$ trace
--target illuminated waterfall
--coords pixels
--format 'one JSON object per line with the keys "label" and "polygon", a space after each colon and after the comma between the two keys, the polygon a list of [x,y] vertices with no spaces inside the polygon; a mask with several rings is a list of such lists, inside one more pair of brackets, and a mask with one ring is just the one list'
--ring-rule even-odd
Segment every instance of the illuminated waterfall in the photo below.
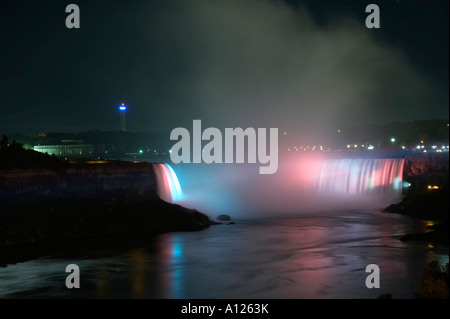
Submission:
{"label": "illuminated waterfall", "polygon": [[391,159],[339,159],[325,160],[322,167],[316,183],[318,191],[322,194],[330,193],[335,194],[349,195],[368,194],[382,194],[401,195],[403,185],[402,180],[404,159]]}
{"label": "illuminated waterfall", "polygon": [[177,174],[182,182],[183,195],[177,177],[168,164],[154,164],[158,180],[158,190],[161,198],[170,202],[175,202],[186,207],[194,208],[212,215],[225,214],[242,217],[278,215],[284,213],[306,213],[318,211],[350,209],[379,209],[401,200],[403,189],[403,172],[404,158],[337,158],[321,153],[296,156],[291,158],[283,158],[279,165],[279,171],[272,175],[260,175],[256,166],[249,165],[178,164],[176,168]]}
{"label": "illuminated waterfall", "polygon": [[154,169],[156,177],[157,183],[157,189],[159,197],[165,201],[174,203],[179,201],[182,199],[183,195],[179,181],[176,174],[172,168],[169,164],[154,164]]}

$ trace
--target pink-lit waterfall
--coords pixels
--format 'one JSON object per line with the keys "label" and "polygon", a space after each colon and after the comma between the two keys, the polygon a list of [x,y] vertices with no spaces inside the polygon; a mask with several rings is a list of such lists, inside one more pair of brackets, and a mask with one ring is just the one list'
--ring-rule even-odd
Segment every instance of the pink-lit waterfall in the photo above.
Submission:
{"label": "pink-lit waterfall", "polygon": [[162,199],[168,202],[174,203],[180,201],[182,198],[182,192],[180,184],[177,176],[172,168],[169,164],[153,164],[154,169],[156,177],[158,196]]}
{"label": "pink-lit waterfall", "polygon": [[387,194],[395,196],[401,194],[402,188],[402,179],[404,159],[334,159],[330,160],[325,160],[317,177],[316,186],[320,194],[334,193],[332,194],[352,195],[372,193]]}
{"label": "pink-lit waterfall", "polygon": [[183,199],[178,202],[184,206],[197,209],[213,216],[217,214],[232,214],[238,217],[253,217],[314,212],[328,210],[365,209],[380,209],[401,200],[403,183],[402,179],[404,159],[400,158],[343,158],[341,154],[310,153],[280,159],[278,173],[271,175],[259,175],[258,166],[249,164],[178,164],[174,166],[183,188]]}

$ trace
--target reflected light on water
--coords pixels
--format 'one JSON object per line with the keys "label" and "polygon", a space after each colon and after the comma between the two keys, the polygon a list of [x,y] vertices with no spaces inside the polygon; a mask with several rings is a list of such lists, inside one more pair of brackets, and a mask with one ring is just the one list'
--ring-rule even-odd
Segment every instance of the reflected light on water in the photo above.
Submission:
{"label": "reflected light on water", "polygon": [[147,262],[149,254],[144,248],[139,248],[128,252],[127,255],[131,259],[132,263],[132,290],[134,298],[146,298],[145,294],[147,271]]}
{"label": "reflected light on water", "polygon": [[168,298],[172,298],[176,299],[185,298],[184,293],[184,267],[186,266],[184,263],[183,246],[182,237],[174,233],[172,236],[164,238],[161,242],[162,246],[163,245],[161,250],[163,251],[165,256],[164,260],[166,261],[163,267],[165,271],[166,279],[166,290],[168,294]]}
{"label": "reflected light on water", "polygon": [[[438,246],[402,242],[397,238],[402,234],[424,231],[426,224],[400,215],[375,212],[316,213],[298,218],[277,218],[254,220],[237,220],[235,225],[216,225],[199,232],[171,233],[140,241],[127,248],[103,248],[88,254],[54,256],[10,265],[0,269],[0,298],[174,298],[178,299],[213,298],[367,298],[376,298],[382,293],[390,293],[395,298],[414,298],[423,269],[430,261],[436,260],[442,265],[448,262],[448,249],[444,250]],[[66,264],[76,263],[80,268],[82,289],[66,289],[63,283],[67,275],[64,271]],[[377,264],[381,271],[381,290],[367,289],[364,283],[367,275],[364,268],[369,264]]]}

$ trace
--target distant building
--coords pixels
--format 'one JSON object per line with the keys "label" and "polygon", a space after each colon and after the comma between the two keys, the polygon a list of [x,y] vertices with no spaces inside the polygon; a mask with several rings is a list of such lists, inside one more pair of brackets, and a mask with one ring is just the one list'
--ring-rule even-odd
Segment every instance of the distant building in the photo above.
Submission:
{"label": "distant building", "polygon": [[[85,144],[62,144],[60,145],[40,145],[34,146],[34,150],[40,152],[61,157],[74,158],[89,158],[103,156],[105,153],[105,145]],[[63,142],[72,142],[72,141],[65,141]],[[73,141],[74,143],[79,141]]]}

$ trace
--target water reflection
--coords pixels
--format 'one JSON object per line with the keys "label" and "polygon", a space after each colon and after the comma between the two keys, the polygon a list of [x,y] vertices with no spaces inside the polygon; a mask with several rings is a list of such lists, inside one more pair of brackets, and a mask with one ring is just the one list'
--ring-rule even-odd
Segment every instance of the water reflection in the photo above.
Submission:
{"label": "water reflection", "polygon": [[187,267],[184,263],[182,235],[178,234],[167,234],[161,236],[158,241],[162,256],[161,257],[162,262],[160,265],[163,275],[164,281],[164,285],[165,297],[177,299],[184,298],[184,291],[183,287],[184,283],[184,267]]}
{"label": "water reflection", "polygon": [[109,287],[108,283],[110,280],[110,276],[109,276],[107,267],[105,267],[104,258],[102,258],[101,257],[99,266],[93,271],[96,281],[96,287],[95,294],[97,298],[102,298],[100,299],[108,298],[108,291],[110,287]]}
{"label": "water reflection", "polygon": [[[398,238],[406,233],[425,231],[428,222],[416,221],[404,216],[374,212],[335,212],[294,218],[239,221],[234,225],[217,225],[200,232],[170,233],[152,238],[145,238],[122,245],[110,244],[81,251],[71,251],[0,268],[0,298],[335,298],[375,298],[383,293],[390,293],[395,298],[414,298],[413,293],[417,291],[422,271],[430,261],[437,260],[443,266],[448,260],[448,248],[432,247],[422,244],[401,242]],[[64,285],[66,264],[76,263],[80,267],[81,288],[68,290]],[[365,284],[365,269],[368,264],[378,264],[381,272],[381,289],[366,289]]]}
{"label": "water reflection", "polygon": [[129,251],[126,255],[131,259],[132,263],[132,290],[134,298],[145,298],[145,294],[147,271],[147,264],[149,255],[147,251],[143,248],[140,248]]}
{"label": "water reflection", "polygon": [[[232,226],[221,225],[198,233],[167,234],[161,237],[160,243],[165,257],[164,272],[166,280],[166,289],[168,298],[375,298],[384,292],[393,294],[396,298],[413,298],[423,269],[432,258],[427,246],[404,243],[398,240],[399,236],[411,230],[408,226],[401,222],[402,216],[380,214],[354,213],[349,215],[258,221],[242,221]],[[373,263],[378,264],[382,272],[382,290],[370,290],[365,287],[366,266]],[[448,257],[440,251],[440,262],[448,262]],[[414,224],[415,231],[423,231],[422,223]]]}

